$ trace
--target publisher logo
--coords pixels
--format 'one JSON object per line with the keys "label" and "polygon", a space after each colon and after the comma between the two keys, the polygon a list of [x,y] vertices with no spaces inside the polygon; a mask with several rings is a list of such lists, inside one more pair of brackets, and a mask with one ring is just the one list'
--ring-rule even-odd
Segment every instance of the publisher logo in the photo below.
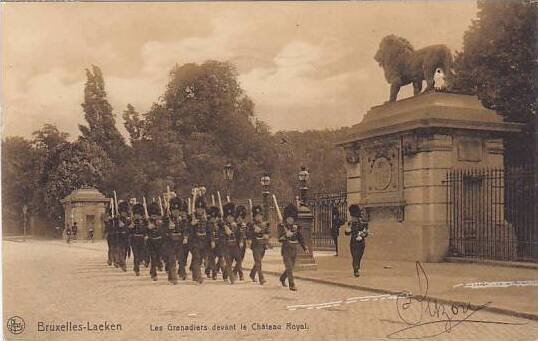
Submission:
{"label": "publisher logo", "polygon": [[19,334],[23,332],[25,328],[25,323],[24,321],[21,317],[17,316],[13,316],[7,320],[7,329],[13,334]]}

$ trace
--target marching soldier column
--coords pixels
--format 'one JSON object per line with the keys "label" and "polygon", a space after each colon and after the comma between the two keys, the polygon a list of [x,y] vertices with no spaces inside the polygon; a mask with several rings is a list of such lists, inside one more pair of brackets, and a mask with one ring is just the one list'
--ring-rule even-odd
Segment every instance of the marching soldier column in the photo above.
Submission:
{"label": "marching soldier column", "polygon": [[[250,222],[246,221],[248,210],[243,206],[237,206],[232,202],[228,202],[223,205],[218,192],[218,208],[213,198],[213,205],[208,208],[205,198],[205,187],[195,187],[192,198],[181,199],[167,189],[163,199],[159,196],[148,205],[144,197],[141,204],[134,200],[132,208],[127,201],[118,201],[115,194],[106,212],[105,225],[108,248],[107,263],[126,271],[126,259],[133,253],[133,272],[139,277],[142,262],[150,269],[149,273],[152,280],[158,281],[158,271],[163,271],[163,260],[170,284],[178,284],[178,279],[187,280],[187,256],[191,253],[191,263],[189,269],[192,273],[192,280],[198,284],[203,284],[202,266],[207,277],[216,280],[219,272],[224,282],[234,284],[237,279],[244,281],[242,265],[247,246],[252,250],[254,264],[249,275],[252,281],[264,285],[266,281],[263,274],[262,263],[269,241],[271,230],[269,223],[264,220],[264,209],[260,206],[253,206],[249,200],[250,214]],[[297,290],[294,279],[293,271],[299,246],[308,254],[302,227],[297,224],[298,210],[296,206],[290,203],[281,214],[278,202],[273,194],[273,198],[279,221],[278,227],[278,239],[281,244],[281,254],[285,269],[280,278],[281,284],[293,291]],[[367,219],[361,217],[361,209],[356,204],[349,207],[351,219],[346,229],[346,235],[351,235],[350,246],[353,257],[353,270],[356,277],[360,275],[360,264],[368,231]]]}

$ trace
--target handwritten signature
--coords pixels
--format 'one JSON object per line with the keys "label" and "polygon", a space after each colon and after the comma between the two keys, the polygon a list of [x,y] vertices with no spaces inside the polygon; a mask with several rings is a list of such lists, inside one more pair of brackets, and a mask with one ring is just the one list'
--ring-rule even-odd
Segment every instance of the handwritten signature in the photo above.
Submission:
{"label": "handwritten signature", "polygon": [[[464,304],[460,303],[443,303],[438,300],[428,297],[429,283],[429,279],[421,263],[417,260],[416,267],[419,295],[399,295],[396,300],[396,306],[399,317],[407,326],[391,333],[387,335],[388,338],[395,339],[418,339],[435,337],[444,333],[449,333],[455,328],[462,323],[482,323],[493,324],[520,325],[526,323],[514,323],[498,321],[491,321],[471,319],[474,314],[491,304],[491,302],[487,302],[481,305],[474,306],[469,302]],[[427,335],[419,336],[404,336],[405,332],[421,327],[434,325],[434,329],[428,328]]]}

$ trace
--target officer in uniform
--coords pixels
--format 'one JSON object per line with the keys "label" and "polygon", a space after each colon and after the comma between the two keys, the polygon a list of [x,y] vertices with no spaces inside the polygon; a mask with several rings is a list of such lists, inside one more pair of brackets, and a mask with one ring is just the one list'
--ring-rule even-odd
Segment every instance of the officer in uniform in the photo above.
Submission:
{"label": "officer in uniform", "polygon": [[189,246],[192,254],[192,279],[202,285],[203,279],[201,269],[202,262],[204,259],[208,260],[208,245],[215,247],[214,246],[214,241],[211,241],[211,231],[210,231],[206,216],[206,203],[204,197],[197,197],[195,203],[195,211],[190,224]]}
{"label": "officer in uniform", "polygon": [[352,204],[349,208],[351,219],[348,223],[348,225],[345,230],[345,235],[351,235],[350,240],[350,249],[352,257],[352,264],[355,278],[360,276],[360,264],[365,248],[365,240],[369,233],[367,219],[362,216],[361,208],[357,204]]}
{"label": "officer in uniform", "polygon": [[245,242],[245,237],[241,232],[240,228],[235,221],[235,203],[229,202],[223,206],[224,220],[221,230],[221,237],[223,240],[223,248],[225,259],[225,269],[224,273],[226,277],[230,279],[231,284],[234,284],[235,280],[235,276],[232,272],[232,266],[234,261],[240,264],[241,260],[240,249]]}
{"label": "officer in uniform", "polygon": [[297,245],[300,244],[304,251],[308,254],[308,250],[305,245],[301,227],[295,224],[295,220],[297,219],[298,211],[295,205],[290,203],[284,210],[283,222],[278,225],[278,230],[279,240],[282,244],[281,251],[285,268],[285,270],[280,277],[280,280],[283,286],[286,286],[285,280],[288,279],[290,290],[295,291],[297,290],[294,281],[293,272],[293,268],[295,264],[297,253]]}
{"label": "officer in uniform", "polygon": [[224,271],[225,267],[224,265],[223,248],[221,236],[220,229],[222,225],[221,217],[219,208],[214,206],[210,206],[207,212],[208,218],[209,229],[211,233],[211,239],[214,243],[214,249],[209,244],[208,253],[208,261],[207,266],[205,270],[207,276],[210,277],[211,276],[213,280],[216,280],[219,269],[223,272],[223,279],[226,279],[226,275]]}
{"label": "officer in uniform", "polygon": [[[164,254],[169,282],[177,285],[178,273],[184,281],[186,278],[185,266],[184,259],[184,247],[188,242],[188,238],[186,233],[188,220],[187,213],[187,203],[176,196],[170,199],[169,205],[170,213],[163,218],[164,245]],[[178,268],[176,271],[176,264],[178,264]]]}
{"label": "officer in uniform", "polygon": [[116,244],[117,258],[118,266],[124,271],[126,271],[126,260],[128,251],[130,247],[130,243],[129,239],[130,235],[130,227],[132,222],[130,216],[130,210],[129,203],[125,201],[119,201],[118,206],[119,216],[115,218],[116,230]]}
{"label": "officer in uniform", "polygon": [[239,275],[240,282],[244,280],[244,277],[242,267],[242,263],[246,250],[247,245],[248,226],[245,221],[246,217],[247,211],[245,207],[241,205],[236,207],[236,215],[235,213],[236,222],[239,228],[244,241],[240,247],[240,262],[236,262],[236,264],[233,271],[235,276]]}
{"label": "officer in uniform", "polygon": [[104,221],[106,238],[108,247],[108,258],[107,263],[109,266],[113,264],[117,265],[115,254],[116,254],[115,248],[116,232],[116,227],[114,223],[114,218],[113,220],[112,215],[111,208],[110,205],[106,212],[106,215]]}
{"label": "officer in uniform", "polygon": [[336,206],[332,208],[331,221],[331,230],[330,228],[331,236],[332,238],[334,243],[336,252],[335,256],[338,256],[338,241],[339,231],[340,227],[345,223],[341,220],[338,208]]}
{"label": "officer in uniform", "polygon": [[161,258],[163,241],[162,228],[162,218],[159,206],[156,202],[152,202],[147,208],[149,217],[147,227],[147,250],[149,254],[150,262],[150,275],[153,281],[157,281],[157,269],[161,264]]}
{"label": "officer in uniform", "polygon": [[249,275],[254,283],[256,280],[256,272],[258,276],[261,286],[266,282],[263,275],[262,268],[262,262],[271,232],[269,222],[263,222],[263,208],[257,205],[252,207],[252,212],[254,220],[248,227],[248,236],[251,242],[251,247],[254,260],[254,265]]}
{"label": "officer in uniform", "polygon": [[133,253],[133,262],[134,264],[133,269],[137,277],[140,273],[140,265],[144,260],[146,256],[146,246],[147,226],[148,222],[144,217],[144,208],[142,204],[138,203],[133,206],[132,210],[134,219],[131,231],[131,245]]}

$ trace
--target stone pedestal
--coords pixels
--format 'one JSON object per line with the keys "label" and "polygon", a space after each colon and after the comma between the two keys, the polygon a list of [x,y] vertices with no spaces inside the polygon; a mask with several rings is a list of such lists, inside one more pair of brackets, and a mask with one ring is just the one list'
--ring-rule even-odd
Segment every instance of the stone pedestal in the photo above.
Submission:
{"label": "stone pedestal", "polygon": [[[372,234],[367,240],[365,258],[403,260],[431,262],[442,261],[447,254],[449,239],[446,217],[447,191],[445,182],[447,171],[454,169],[484,168],[488,167],[503,168],[503,136],[520,131],[521,125],[512,123],[504,123],[498,114],[483,107],[475,97],[455,94],[433,92],[374,107],[366,114],[362,122],[352,127],[352,133],[337,145],[346,149],[348,205],[356,203],[367,210],[369,217],[369,227]],[[339,256],[350,257],[349,238],[342,233],[339,238]]]}
{"label": "stone pedestal", "polygon": [[94,239],[102,239],[104,236],[104,217],[106,205],[111,200],[106,197],[96,189],[91,187],[84,187],[74,191],[60,201],[64,206],[65,228],[71,227],[77,221],[77,240],[87,240],[89,227],[92,226],[94,231]]}
{"label": "stone pedestal", "polygon": [[298,215],[297,224],[302,227],[306,246],[310,254],[306,254],[303,250],[302,247],[298,247],[298,252],[296,262],[294,269],[295,271],[308,270],[317,270],[317,265],[313,256],[313,249],[312,230],[314,222],[314,217],[310,209],[307,206],[301,205],[298,208]]}

